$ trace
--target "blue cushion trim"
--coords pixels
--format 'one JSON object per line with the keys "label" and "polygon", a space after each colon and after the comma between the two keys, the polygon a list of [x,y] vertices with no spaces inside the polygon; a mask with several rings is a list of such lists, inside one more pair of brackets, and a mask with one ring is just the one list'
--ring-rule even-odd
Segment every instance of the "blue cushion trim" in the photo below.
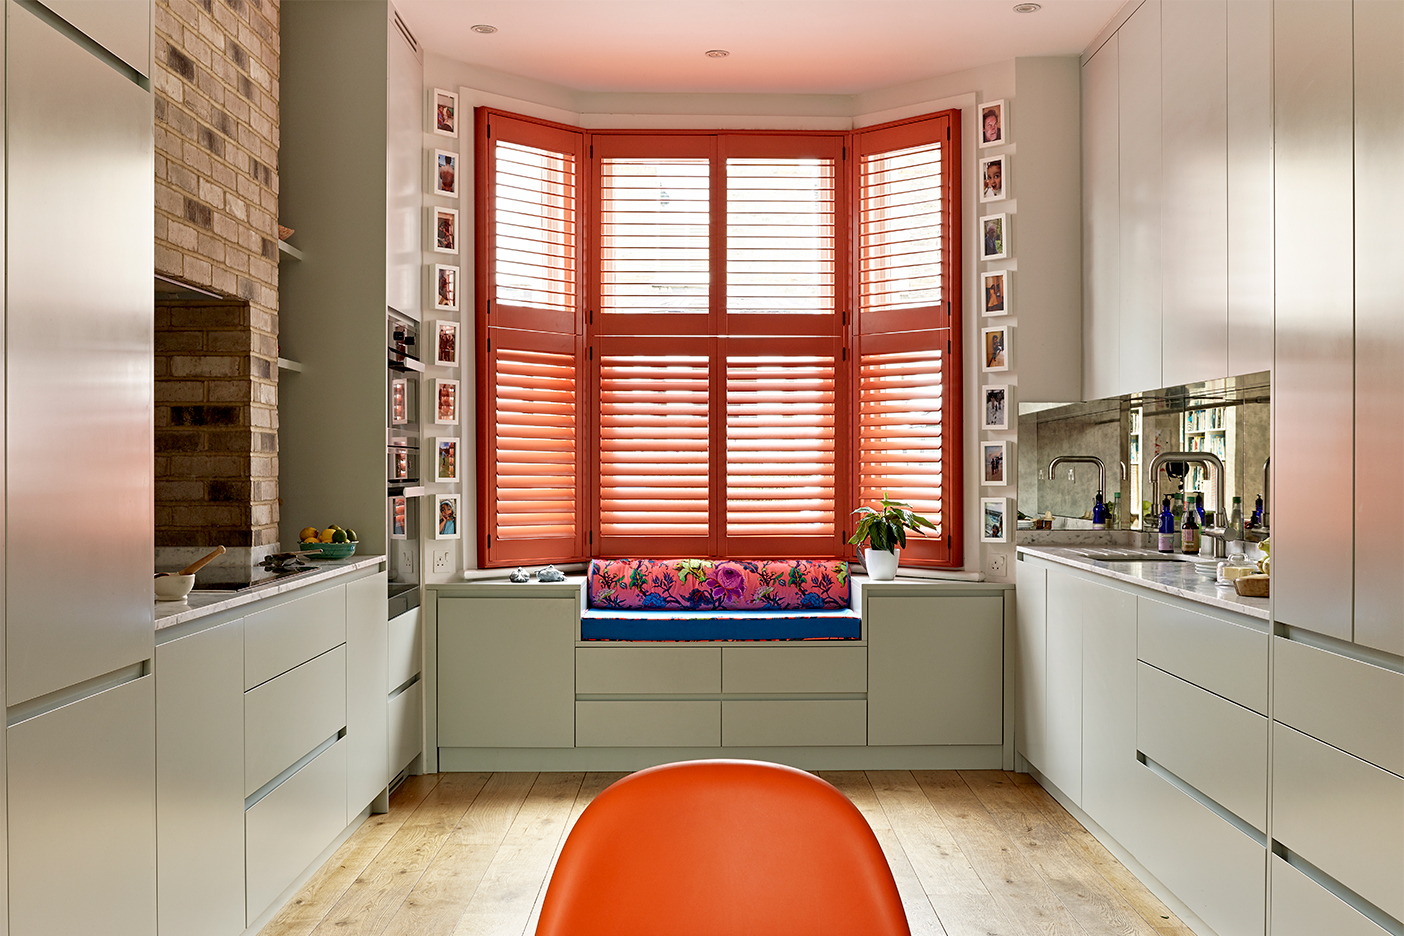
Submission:
{"label": "blue cushion trim", "polygon": [[610,611],[587,609],[582,612],[581,635],[584,640],[651,641],[738,641],[827,639],[856,640],[861,638],[861,615],[853,609],[817,613],[748,611],[738,612],[674,611]]}

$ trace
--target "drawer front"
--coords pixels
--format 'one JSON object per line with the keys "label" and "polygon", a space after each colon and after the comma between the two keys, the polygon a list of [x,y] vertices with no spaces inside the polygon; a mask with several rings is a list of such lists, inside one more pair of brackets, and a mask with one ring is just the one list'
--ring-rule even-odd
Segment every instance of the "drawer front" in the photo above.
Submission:
{"label": "drawer front", "polygon": [[725,700],[722,704],[722,743],[729,747],[840,746],[861,746],[866,744],[867,703],[863,700]]}
{"label": "drawer front", "polygon": [[423,681],[418,681],[388,701],[388,739],[387,748],[389,757],[388,776],[393,778],[413,760],[422,750],[422,725]]}
{"label": "drawer front", "polygon": [[1264,717],[1148,665],[1138,663],[1137,746],[1142,753],[1260,831],[1266,831],[1267,808],[1268,722]]}
{"label": "drawer front", "polygon": [[415,608],[388,621],[388,686],[391,691],[400,687],[422,671],[422,629],[421,608]]}
{"label": "drawer front", "polygon": [[346,636],[345,585],[316,592],[246,616],[245,621],[245,689],[251,689],[345,642]]}
{"label": "drawer front", "polygon": [[601,647],[576,649],[576,694],[629,694],[718,693],[721,687],[721,648],[655,648]]}
{"label": "drawer front", "polygon": [[1404,775],[1404,675],[1291,640],[1277,638],[1273,640],[1275,654],[1274,719],[1396,774]]}
{"label": "drawer front", "polygon": [[1274,854],[1271,859],[1272,936],[1387,936],[1387,932]]}
{"label": "drawer front", "polygon": [[245,813],[247,865],[246,924],[252,923],[345,828],[346,790],[346,743],[345,738],[323,752]]}
{"label": "drawer front", "polygon": [[719,747],[721,743],[721,703],[717,701],[585,701],[576,703],[576,747]]}
{"label": "drawer front", "polygon": [[858,647],[826,646],[782,647],[728,647],[722,649],[722,688],[726,693],[861,693],[867,691],[867,648]]}
{"label": "drawer front", "polygon": [[345,646],[340,646],[244,694],[245,728],[245,797],[252,794],[346,725],[346,695]]}
{"label": "drawer front", "polygon": [[1404,918],[1404,779],[1278,723],[1274,725],[1273,783],[1274,838],[1314,866],[1397,919]]}
{"label": "drawer front", "polygon": [[1262,714],[1267,712],[1268,635],[1266,631],[1229,622],[1145,598],[1138,598],[1138,657],[1143,661]]}

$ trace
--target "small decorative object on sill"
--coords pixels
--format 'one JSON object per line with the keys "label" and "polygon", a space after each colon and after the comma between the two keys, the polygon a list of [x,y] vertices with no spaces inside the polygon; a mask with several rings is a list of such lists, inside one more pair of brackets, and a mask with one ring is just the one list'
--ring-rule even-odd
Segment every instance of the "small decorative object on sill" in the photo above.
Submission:
{"label": "small decorative object on sill", "polygon": [[291,237],[294,232],[292,228],[279,224],[278,227],[278,232],[279,240],[284,241]]}
{"label": "small decorative object on sill", "polygon": [[865,506],[852,511],[860,516],[854,533],[848,542],[855,545],[867,542],[868,546],[864,553],[864,564],[871,579],[879,581],[889,581],[895,578],[900,548],[906,547],[906,533],[908,529],[920,534],[926,529],[937,531],[937,526],[929,520],[914,513],[909,504],[889,500],[888,493],[884,492],[880,510]]}
{"label": "small decorative object on sill", "polygon": [[516,570],[509,574],[508,578],[511,583],[527,583],[530,577],[523,567],[518,567]]}
{"label": "small decorative object on sill", "polygon": [[548,565],[547,567],[538,571],[537,576],[539,582],[548,583],[557,583],[565,581],[565,575],[559,570],[552,565]]}

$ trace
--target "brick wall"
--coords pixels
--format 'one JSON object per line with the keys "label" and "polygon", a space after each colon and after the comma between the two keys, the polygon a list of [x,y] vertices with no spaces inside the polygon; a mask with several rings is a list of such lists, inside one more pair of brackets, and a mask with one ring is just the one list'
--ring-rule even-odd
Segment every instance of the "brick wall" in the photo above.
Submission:
{"label": "brick wall", "polygon": [[278,290],[279,0],[155,0],[156,273],[235,301],[156,300],[157,548],[221,544],[255,548],[276,546],[278,515],[277,464]]}

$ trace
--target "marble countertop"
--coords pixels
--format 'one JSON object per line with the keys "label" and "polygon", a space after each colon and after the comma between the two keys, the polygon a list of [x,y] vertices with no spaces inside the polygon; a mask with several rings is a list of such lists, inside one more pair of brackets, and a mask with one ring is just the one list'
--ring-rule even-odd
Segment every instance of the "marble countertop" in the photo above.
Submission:
{"label": "marble countertop", "polygon": [[385,561],[383,555],[365,556],[357,555],[341,560],[313,561],[315,571],[238,592],[217,591],[193,593],[182,601],[155,601],[155,626],[157,630],[178,625],[212,614],[228,610],[280,595],[351,572],[372,567]]}
{"label": "marble countertop", "polygon": [[[1232,585],[1220,586],[1215,584],[1214,577],[1197,572],[1194,561],[1105,562],[1087,558],[1086,552],[1108,550],[1106,546],[1090,546],[1020,545],[1017,552],[1192,601],[1265,621],[1269,620],[1269,598],[1239,597]],[[1110,547],[1120,553],[1133,551],[1124,547]],[[1156,555],[1153,550],[1136,549],[1150,556]]]}

